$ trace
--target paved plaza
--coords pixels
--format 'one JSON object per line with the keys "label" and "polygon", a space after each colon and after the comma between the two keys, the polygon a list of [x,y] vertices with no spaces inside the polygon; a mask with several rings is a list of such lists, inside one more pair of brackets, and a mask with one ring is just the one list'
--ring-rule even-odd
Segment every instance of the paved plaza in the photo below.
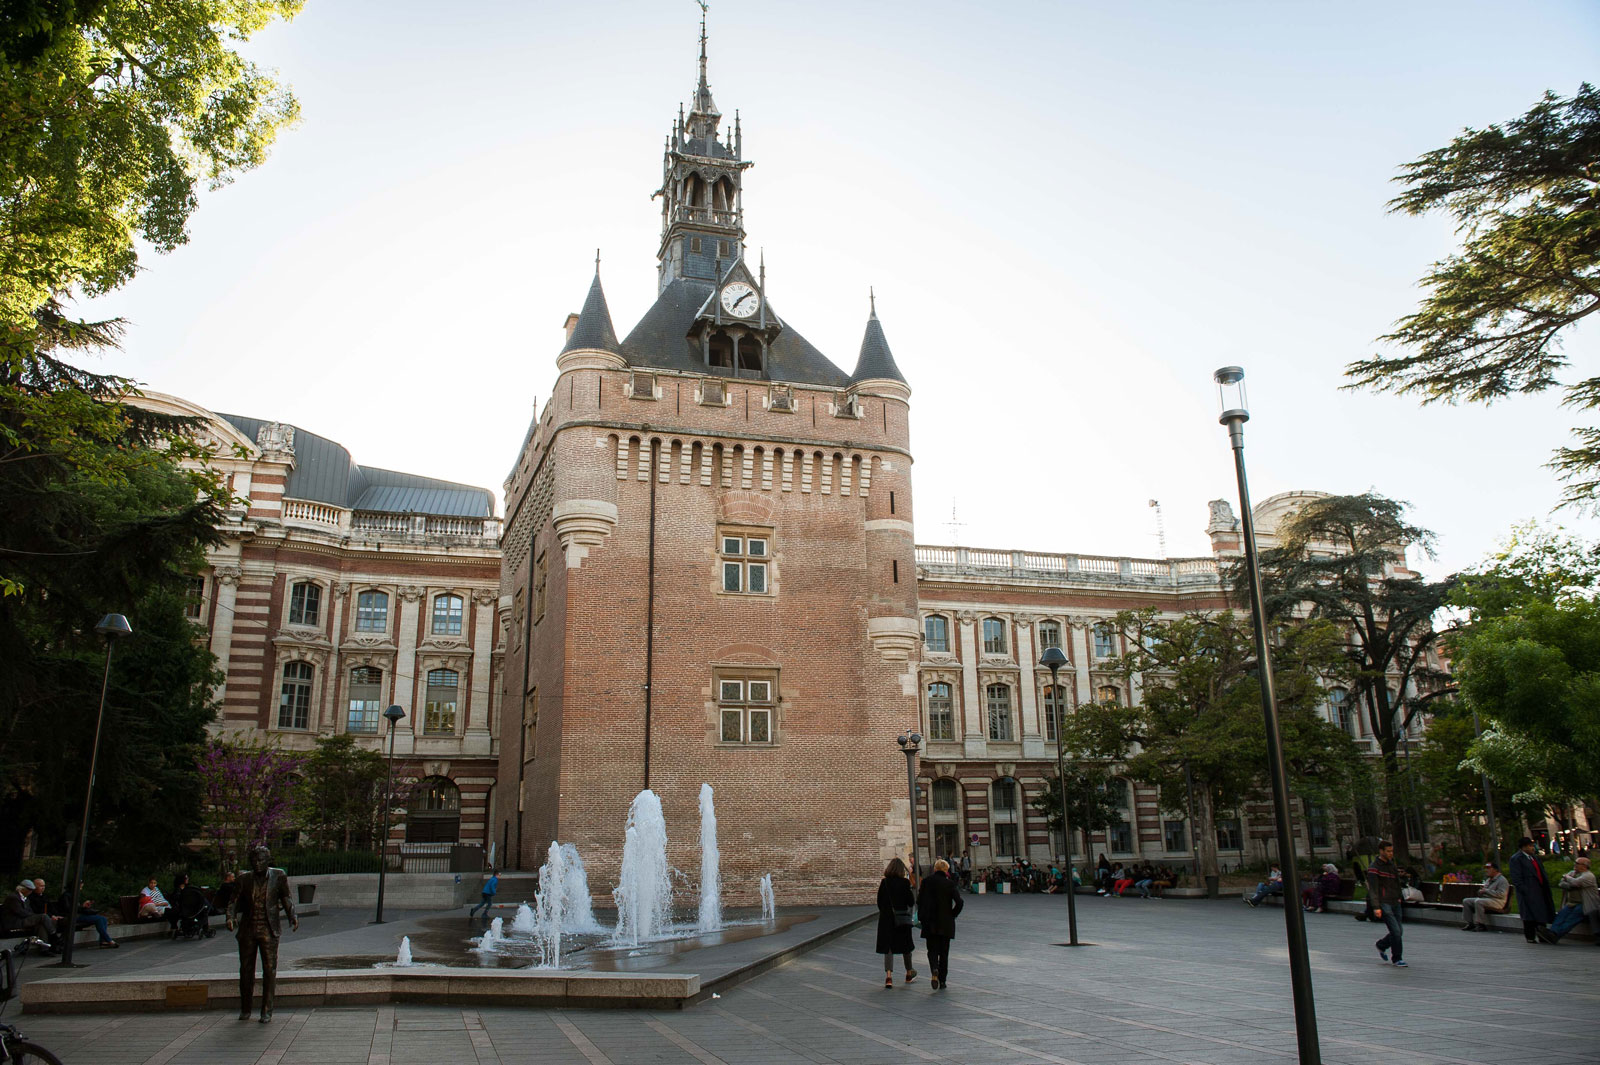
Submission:
{"label": "paved plaza", "polygon": [[[1281,910],[1251,910],[1237,902],[1079,899],[1080,934],[1095,945],[1074,950],[1052,945],[1065,939],[1065,899],[1047,896],[969,896],[953,949],[950,991],[931,993],[924,970],[913,985],[885,991],[869,925],[682,1012],[474,1009],[404,1005],[280,1010],[271,1026],[237,1021],[235,1011],[23,1016],[20,1027],[71,1065],[177,1065],[213,1063],[396,1065],[549,1063],[553,1065],[856,1063],[1266,1063],[1296,1060]],[[1516,934],[1466,934],[1448,926],[1412,925],[1407,928],[1407,971],[1381,964],[1373,947],[1377,928],[1339,915],[1307,915],[1324,1059],[1330,1063],[1592,1065],[1597,1056],[1592,1021],[1600,1006],[1600,949],[1584,944],[1529,946]],[[171,953],[200,945],[158,942],[87,956],[122,970],[170,964]],[[358,924],[357,915],[332,914],[305,922],[328,921],[327,936]]]}

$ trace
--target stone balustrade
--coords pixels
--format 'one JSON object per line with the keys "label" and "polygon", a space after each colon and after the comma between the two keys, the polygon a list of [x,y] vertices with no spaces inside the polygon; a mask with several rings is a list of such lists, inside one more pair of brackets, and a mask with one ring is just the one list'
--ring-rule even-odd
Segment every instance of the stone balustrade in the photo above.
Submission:
{"label": "stone balustrade", "polygon": [[916,563],[933,575],[954,575],[966,573],[991,577],[1001,570],[1009,577],[1102,583],[1178,586],[1217,586],[1221,579],[1216,559],[1209,557],[1166,559],[1148,559],[1023,551],[953,546],[919,546],[915,548]]}

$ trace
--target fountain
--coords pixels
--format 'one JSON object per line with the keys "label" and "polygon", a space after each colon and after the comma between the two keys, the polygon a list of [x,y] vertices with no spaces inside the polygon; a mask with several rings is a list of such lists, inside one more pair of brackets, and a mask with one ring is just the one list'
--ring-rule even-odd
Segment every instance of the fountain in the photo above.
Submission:
{"label": "fountain", "polygon": [[571,933],[600,933],[603,929],[594,916],[585,866],[574,844],[561,844],[564,861],[564,874],[563,881],[565,904],[565,918],[564,931]]}
{"label": "fountain", "polygon": [[519,904],[511,926],[513,934],[532,934],[535,930],[535,917],[533,911],[526,902]]}
{"label": "fountain", "polygon": [[487,931],[479,939],[475,950],[479,953],[495,953],[500,945],[506,938],[503,931],[503,918],[495,917]]}
{"label": "fountain", "polygon": [[399,967],[407,967],[413,965],[410,941],[410,936],[403,936],[396,960],[395,965]]}
{"label": "fountain", "polygon": [[762,909],[762,921],[771,923],[776,919],[775,909],[775,899],[772,881],[772,876],[769,872],[760,879],[760,894]]}
{"label": "fountain", "polygon": [[561,944],[566,907],[565,853],[560,844],[554,841],[549,845],[547,860],[540,869],[540,886],[536,898],[535,937],[538,943],[543,967],[560,968]]}
{"label": "fountain", "polygon": [[701,818],[701,873],[699,906],[697,928],[702,933],[720,930],[723,926],[720,886],[720,857],[717,840],[717,827],[712,786],[702,783],[699,794],[699,807]]}
{"label": "fountain", "polygon": [[666,931],[670,925],[672,888],[666,858],[667,837],[661,804],[654,792],[647,789],[640,792],[630,804],[621,865],[620,882],[612,893],[618,912],[615,940],[619,943],[635,946]]}

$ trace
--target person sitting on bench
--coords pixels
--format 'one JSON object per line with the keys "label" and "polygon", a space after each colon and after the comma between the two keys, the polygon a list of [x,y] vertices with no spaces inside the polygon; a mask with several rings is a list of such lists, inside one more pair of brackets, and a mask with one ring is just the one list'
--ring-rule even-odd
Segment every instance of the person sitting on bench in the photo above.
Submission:
{"label": "person sitting on bench", "polygon": [[1486,918],[1489,914],[1506,913],[1510,888],[1507,880],[1494,861],[1486,861],[1484,867],[1485,881],[1480,887],[1476,896],[1465,899],[1462,904],[1463,918],[1463,930],[1474,931],[1489,931]]}

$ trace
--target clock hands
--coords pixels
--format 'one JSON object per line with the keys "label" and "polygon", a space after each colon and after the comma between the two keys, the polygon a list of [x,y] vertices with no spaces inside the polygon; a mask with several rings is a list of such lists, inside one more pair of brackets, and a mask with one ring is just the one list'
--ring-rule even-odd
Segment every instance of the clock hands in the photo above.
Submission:
{"label": "clock hands", "polygon": [[748,290],[737,299],[736,299],[731,309],[735,310],[746,300],[752,298],[755,294],[754,290]]}

